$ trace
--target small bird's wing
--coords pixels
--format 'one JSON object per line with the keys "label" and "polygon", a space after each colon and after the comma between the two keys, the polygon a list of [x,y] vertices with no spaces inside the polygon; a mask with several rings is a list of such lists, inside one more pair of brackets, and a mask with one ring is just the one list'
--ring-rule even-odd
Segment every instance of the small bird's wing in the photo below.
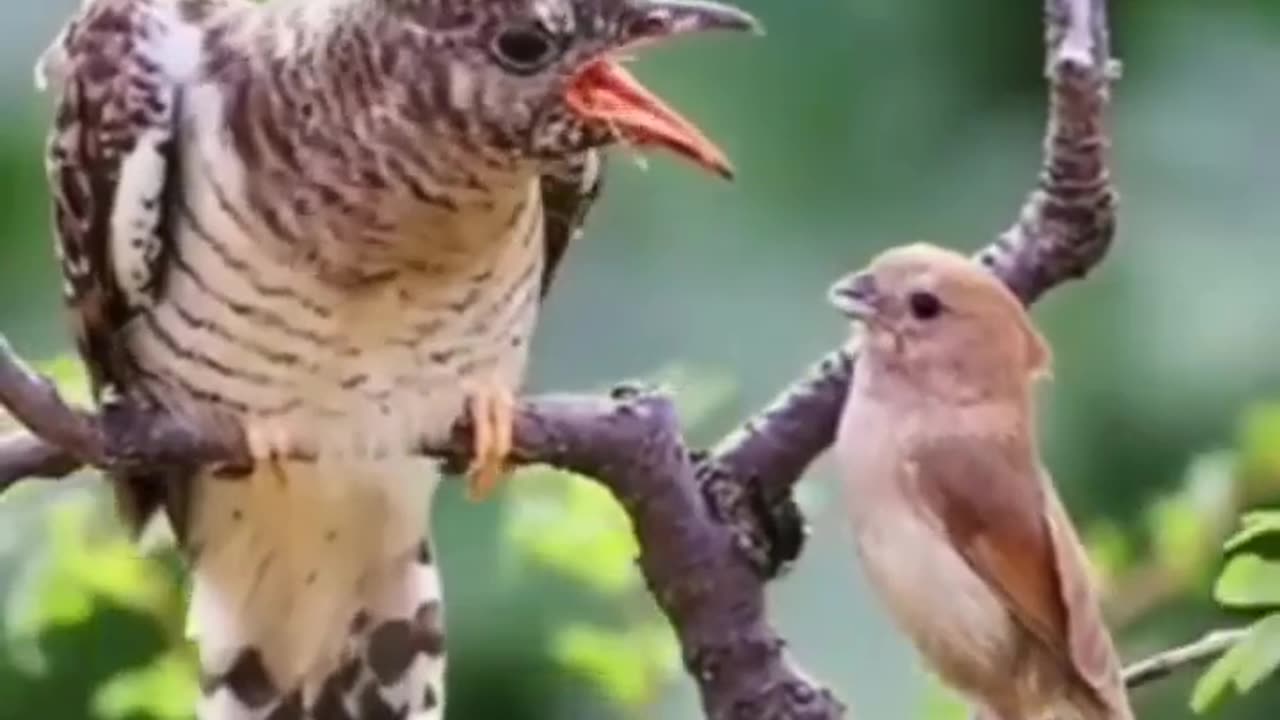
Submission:
{"label": "small bird's wing", "polygon": [[1100,702],[1106,703],[1117,679],[1118,663],[1089,578],[1087,563],[1066,514],[1028,444],[1009,437],[974,438],[957,436],[934,439],[922,445],[913,459],[922,470],[919,481],[929,503],[938,514],[953,543],[978,574],[1005,600],[1013,616],[1053,653],[1058,655]]}
{"label": "small bird's wing", "polygon": [[1106,704],[1124,703],[1125,692],[1120,661],[1101,611],[1101,607],[1090,572],[1089,560],[1066,511],[1051,484],[1053,480],[1042,470],[1041,477],[1046,487],[1046,519],[1055,554],[1060,593],[1070,621],[1069,649],[1076,671]]}
{"label": "small bird's wing", "polygon": [[597,199],[603,183],[603,156],[599,150],[589,150],[570,157],[540,178],[545,217],[544,240],[546,249],[541,289],[542,297],[546,297],[558,267],[569,245],[580,238],[587,215]]}

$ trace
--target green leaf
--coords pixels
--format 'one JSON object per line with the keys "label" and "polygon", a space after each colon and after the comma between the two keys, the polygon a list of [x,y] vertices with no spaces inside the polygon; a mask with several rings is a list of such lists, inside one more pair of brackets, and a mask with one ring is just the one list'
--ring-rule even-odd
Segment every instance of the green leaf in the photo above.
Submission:
{"label": "green leaf", "polygon": [[1248,692],[1273,673],[1280,664],[1280,613],[1274,613],[1255,623],[1246,639],[1240,644],[1244,646],[1244,657],[1236,671],[1236,687],[1241,692]]}
{"label": "green leaf", "polygon": [[1197,714],[1203,714],[1215,706],[1229,687],[1242,662],[1243,654],[1240,650],[1240,645],[1237,645],[1216,660],[1197,682],[1190,700],[1190,708]]}
{"label": "green leaf", "polygon": [[665,683],[679,673],[679,651],[675,638],[666,622],[654,621],[628,629],[616,630],[582,624],[570,625],[559,632],[554,640],[552,651],[557,660],[569,668],[589,678],[612,700],[625,707],[636,708],[651,701]]}
{"label": "green leaf", "polygon": [[1215,586],[1214,595],[1218,602],[1224,605],[1234,607],[1255,607],[1280,606],[1280,561],[1271,561],[1253,554],[1241,554],[1232,558],[1220,576]]}
{"label": "green leaf", "polygon": [[603,594],[616,595],[639,586],[639,575],[634,563],[638,550],[629,518],[607,489],[597,483],[570,474],[552,471],[538,471],[523,477],[512,491],[517,495],[506,507],[508,514],[505,526],[508,536],[521,551],[550,568]]}
{"label": "green leaf", "polygon": [[1247,412],[1241,422],[1239,445],[1245,477],[1265,475],[1275,476],[1280,474],[1280,404],[1272,403],[1254,407]]}
{"label": "green leaf", "polygon": [[1274,673],[1280,665],[1280,613],[1273,613],[1254,623],[1246,636],[1213,664],[1198,681],[1191,700],[1191,708],[1199,714],[1212,707],[1221,699],[1228,687],[1233,687],[1240,694],[1249,692]]}
{"label": "green leaf", "polygon": [[1121,529],[1116,523],[1104,521],[1093,524],[1086,534],[1086,546],[1094,567],[1104,584],[1109,584],[1111,579],[1120,575],[1134,562],[1134,552],[1131,544]]}
{"label": "green leaf", "polygon": [[139,554],[129,539],[114,524],[94,522],[96,496],[72,497],[49,510],[46,520],[49,534],[46,555],[27,569],[27,596],[21,610],[13,615],[10,631],[18,635],[37,636],[49,628],[72,626],[86,622],[93,613],[98,602],[105,602],[166,621],[181,613],[182,599],[175,579],[162,563]]}
{"label": "green leaf", "polygon": [[929,676],[931,681],[927,682],[922,714],[923,720],[966,720],[969,716],[969,708],[961,696],[947,687],[934,676]]}
{"label": "green leaf", "polygon": [[56,385],[66,400],[75,404],[88,405],[91,401],[91,396],[88,378],[82,362],[74,356],[69,354],[59,356],[51,360],[45,361],[37,364],[35,369],[51,379]]}
{"label": "green leaf", "polygon": [[1225,543],[1225,551],[1230,553],[1259,538],[1267,535],[1280,533],[1280,511],[1274,510],[1263,510],[1247,513],[1241,519],[1242,528]]}
{"label": "green leaf", "polygon": [[120,672],[98,688],[92,700],[94,715],[107,720],[121,720],[141,715],[162,720],[189,720],[198,695],[198,673],[194,656],[182,647],[162,654],[148,665]]}
{"label": "green leaf", "polygon": [[1147,524],[1152,535],[1153,552],[1159,565],[1172,571],[1185,579],[1200,576],[1216,553],[1210,554],[1209,549],[1216,546],[1216,539],[1211,540],[1209,528],[1189,493],[1184,492],[1160,499],[1147,511]]}

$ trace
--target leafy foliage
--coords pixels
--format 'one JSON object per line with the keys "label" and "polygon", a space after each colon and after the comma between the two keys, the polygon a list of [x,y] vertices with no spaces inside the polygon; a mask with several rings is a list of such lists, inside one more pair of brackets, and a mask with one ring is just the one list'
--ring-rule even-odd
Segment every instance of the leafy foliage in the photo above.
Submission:
{"label": "leafy foliage", "polygon": [[[142,618],[156,629],[163,642],[158,653],[139,667],[126,667],[97,687],[92,699],[92,715],[103,720],[149,717],[161,720],[179,720],[191,717],[198,685],[196,655],[183,636],[185,599],[181,573],[167,552],[143,553],[106,509],[110,504],[99,489],[76,484],[53,495],[52,502],[36,504],[37,511],[24,520],[31,525],[22,531],[45,539],[41,545],[28,546],[16,563],[17,582],[5,608],[5,629],[9,653],[25,671],[34,675],[50,672],[41,642],[60,631],[88,628],[106,611],[121,612]],[[80,362],[66,355],[39,365],[36,369],[52,379],[66,398],[81,405],[90,403],[87,381]],[[5,498],[31,496],[16,490]]]}
{"label": "leafy foliage", "polygon": [[123,671],[100,687],[94,697],[94,711],[96,716],[109,720],[122,720],[143,715],[165,720],[184,720],[190,717],[198,695],[196,668],[193,654],[175,649],[158,656],[146,666]]}
{"label": "leafy foliage", "polygon": [[1246,637],[1215,662],[1200,679],[1193,693],[1191,704],[1195,712],[1202,713],[1213,707],[1233,688],[1237,693],[1247,693],[1280,668],[1280,559],[1266,557],[1246,550],[1252,545],[1269,537],[1280,539],[1280,510],[1256,511],[1244,516],[1241,530],[1226,543],[1228,552],[1239,552],[1231,558],[1219,577],[1214,590],[1215,600],[1227,607],[1267,611],[1264,615],[1252,624]]}

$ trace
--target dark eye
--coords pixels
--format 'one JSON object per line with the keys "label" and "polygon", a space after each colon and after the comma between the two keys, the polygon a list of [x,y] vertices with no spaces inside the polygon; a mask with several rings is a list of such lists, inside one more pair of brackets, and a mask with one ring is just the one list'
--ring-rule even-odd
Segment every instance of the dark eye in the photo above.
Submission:
{"label": "dark eye", "polygon": [[909,295],[908,302],[912,315],[916,318],[922,320],[928,320],[937,316],[943,309],[942,303],[935,294],[925,291],[916,291]]}
{"label": "dark eye", "polygon": [[492,44],[492,51],[497,60],[509,70],[519,73],[533,73],[545,67],[558,55],[559,48],[555,38],[541,28],[534,26],[524,26],[505,30],[496,36]]}

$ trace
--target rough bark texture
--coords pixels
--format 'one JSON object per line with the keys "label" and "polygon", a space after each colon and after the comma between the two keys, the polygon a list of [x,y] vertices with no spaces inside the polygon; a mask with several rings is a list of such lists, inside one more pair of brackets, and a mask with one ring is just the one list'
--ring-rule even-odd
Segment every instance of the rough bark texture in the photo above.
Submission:
{"label": "rough bark texture", "polygon": [[[791,492],[812,461],[832,442],[844,395],[856,366],[856,356],[838,349],[819,361],[812,371],[710,452],[690,452],[670,399],[642,388],[620,388],[608,397],[553,397],[528,399],[520,408],[516,431],[518,460],[550,464],[597,479],[615,494],[632,518],[641,548],[640,565],[650,591],[678,634],[688,672],[698,685],[707,717],[716,720],[834,719],[845,716],[844,703],[801,671],[767,618],[763,587],[801,552],[805,527]],[[1049,106],[1043,168],[1015,223],[977,257],[1028,303],[1066,281],[1083,276],[1103,259],[1114,235],[1116,196],[1108,172],[1108,138],[1103,120],[1115,65],[1110,57],[1105,0],[1044,0]],[[27,369],[7,346],[0,341],[0,402],[31,432],[0,439],[0,489],[26,477],[62,477],[85,463],[99,468],[179,466],[193,462],[247,464],[242,440],[178,425],[168,418],[132,415],[118,408],[97,416],[69,407],[46,380]],[[450,448],[424,447],[422,452],[457,459],[465,454],[469,429],[463,422]]]}

